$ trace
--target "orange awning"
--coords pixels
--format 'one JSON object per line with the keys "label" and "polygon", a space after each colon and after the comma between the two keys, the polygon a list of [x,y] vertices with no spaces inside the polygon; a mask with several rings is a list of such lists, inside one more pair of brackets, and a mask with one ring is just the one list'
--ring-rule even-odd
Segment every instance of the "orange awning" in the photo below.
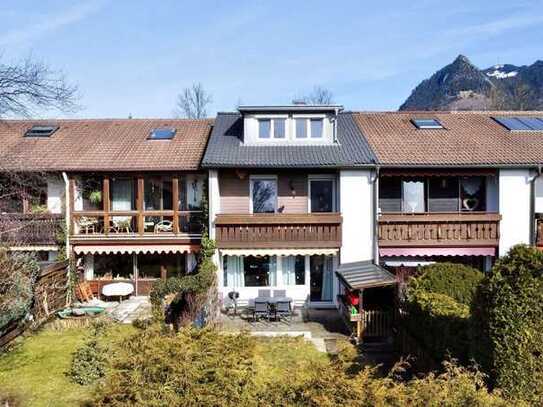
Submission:
{"label": "orange awning", "polygon": [[74,252],[77,254],[130,254],[137,253],[148,254],[159,253],[157,254],[166,253],[191,253],[199,250],[199,245],[166,245],[154,244],[152,245],[78,245],[74,247]]}

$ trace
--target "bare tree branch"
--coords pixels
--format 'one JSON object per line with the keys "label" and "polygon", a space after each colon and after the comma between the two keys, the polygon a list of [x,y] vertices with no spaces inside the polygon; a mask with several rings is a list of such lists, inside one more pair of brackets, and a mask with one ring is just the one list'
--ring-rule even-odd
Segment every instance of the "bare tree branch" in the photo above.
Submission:
{"label": "bare tree branch", "polygon": [[200,83],[193,83],[191,87],[185,88],[182,93],[178,95],[177,99],[176,108],[174,114],[178,117],[183,117],[193,119],[207,118],[207,108],[210,103],[212,103],[212,96],[206,92],[202,84]]}
{"label": "bare tree branch", "polygon": [[299,98],[305,103],[311,105],[326,105],[334,103],[333,98],[333,93],[329,89],[319,86],[315,86],[310,94]]}
{"label": "bare tree branch", "polygon": [[79,109],[77,102],[79,98],[77,86],[69,83],[61,72],[53,71],[44,63],[33,60],[29,57],[19,64],[15,65],[0,64],[0,116],[8,115],[29,117],[43,110],[56,109],[67,112],[75,111]]}

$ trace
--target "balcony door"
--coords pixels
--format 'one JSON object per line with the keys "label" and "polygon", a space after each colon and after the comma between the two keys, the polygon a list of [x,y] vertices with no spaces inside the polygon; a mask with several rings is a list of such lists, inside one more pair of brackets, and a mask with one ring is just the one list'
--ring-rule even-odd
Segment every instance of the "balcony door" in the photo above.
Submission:
{"label": "balcony door", "polygon": [[333,276],[334,256],[314,255],[310,257],[310,301],[313,306],[326,306],[333,303],[333,284],[334,280]]}
{"label": "balcony door", "polygon": [[275,213],[277,209],[277,177],[271,176],[252,176],[250,180],[250,184],[251,212],[256,214],[261,213]]}
{"label": "balcony door", "polygon": [[336,208],[336,191],[335,176],[332,175],[328,176],[309,176],[309,213],[318,213],[335,212]]}

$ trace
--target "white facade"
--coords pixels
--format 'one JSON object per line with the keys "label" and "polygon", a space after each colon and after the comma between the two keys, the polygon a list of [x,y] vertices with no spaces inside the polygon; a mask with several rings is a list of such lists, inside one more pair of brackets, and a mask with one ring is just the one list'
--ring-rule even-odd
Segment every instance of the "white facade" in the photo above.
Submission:
{"label": "white facade", "polygon": [[55,214],[59,214],[63,212],[64,194],[65,190],[65,186],[64,182],[61,177],[56,177],[52,176],[47,178],[47,206],[48,212]]}
{"label": "white facade", "polygon": [[499,208],[502,218],[500,224],[499,256],[505,255],[511,247],[517,244],[530,244],[530,231],[532,223],[530,216],[531,185],[530,181],[534,175],[529,169],[499,169]]}
{"label": "white facade", "polygon": [[374,186],[372,170],[342,170],[340,173],[340,209],[342,216],[342,234],[341,263],[347,263],[368,260],[372,260],[374,256],[373,250],[374,244],[374,226],[375,218],[373,204],[373,190]]}

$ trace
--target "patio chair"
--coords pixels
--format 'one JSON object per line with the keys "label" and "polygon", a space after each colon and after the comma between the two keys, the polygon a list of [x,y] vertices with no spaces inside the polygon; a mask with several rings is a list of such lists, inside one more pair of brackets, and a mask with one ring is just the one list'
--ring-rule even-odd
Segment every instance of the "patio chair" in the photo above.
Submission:
{"label": "patio chair", "polygon": [[259,289],[258,292],[258,297],[265,298],[270,298],[271,296],[271,290],[267,289]]}
{"label": "patio chair", "polygon": [[284,319],[282,318],[288,319],[289,322],[293,321],[292,320],[292,314],[291,305],[290,301],[278,301],[275,305],[275,318],[279,320]]}
{"label": "patio chair", "polygon": [[268,302],[267,301],[255,300],[253,312],[253,319],[255,322],[259,319],[263,317],[268,319],[269,322],[271,320],[271,316]]}
{"label": "patio chair", "polygon": [[274,290],[273,293],[273,297],[277,298],[286,297],[286,290]]}
{"label": "patio chair", "polygon": [[173,228],[173,222],[168,220],[164,220],[159,222],[155,225],[154,230],[155,233],[166,232],[172,232]]}

